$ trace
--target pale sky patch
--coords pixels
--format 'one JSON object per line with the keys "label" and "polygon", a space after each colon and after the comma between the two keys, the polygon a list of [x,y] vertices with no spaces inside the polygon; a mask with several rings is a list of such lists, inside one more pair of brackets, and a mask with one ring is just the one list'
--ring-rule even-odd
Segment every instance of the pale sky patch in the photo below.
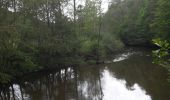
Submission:
{"label": "pale sky patch", "polygon": [[[69,1],[68,5],[63,5],[63,9],[64,7],[63,11],[65,15],[70,17],[73,18],[70,16],[73,16],[73,0],[72,0],[70,1]],[[102,4],[101,9],[102,7],[102,13],[106,13],[108,10],[108,6],[111,1],[112,0],[102,0]],[[85,0],[76,0],[76,7],[78,7],[80,5],[85,5]]]}
{"label": "pale sky patch", "polygon": [[102,7],[103,13],[106,13],[108,9],[108,6],[111,1],[112,0],[102,0]]}

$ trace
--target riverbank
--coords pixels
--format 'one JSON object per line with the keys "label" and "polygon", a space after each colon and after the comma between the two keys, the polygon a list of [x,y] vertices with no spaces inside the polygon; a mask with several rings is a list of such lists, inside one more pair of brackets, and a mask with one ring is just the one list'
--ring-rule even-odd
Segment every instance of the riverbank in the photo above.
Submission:
{"label": "riverbank", "polygon": [[[104,58],[100,58],[98,62],[96,62],[96,59],[92,58],[91,57],[88,61],[86,58],[77,57],[79,58],[71,58],[71,57],[66,59],[65,57],[64,63],[61,59],[60,61],[62,61],[56,65],[50,66],[37,67],[36,69],[21,73],[21,74],[15,76],[5,77],[3,78],[7,78],[3,80],[7,80],[5,82],[1,82],[2,87],[4,83],[4,85],[9,84],[14,80],[18,79],[18,77],[24,76],[29,74],[43,71],[48,71],[64,68],[70,66],[74,66],[85,65],[89,66],[87,65],[103,64],[113,63],[114,61],[118,61],[122,59],[127,59],[127,57],[131,55],[132,53],[133,55],[133,51],[136,50],[136,51],[142,49],[149,50],[156,49],[154,48],[138,47],[139,46],[133,47],[135,46],[131,47],[133,46],[128,46],[126,47],[121,50],[116,51],[112,54],[109,55]],[[128,53],[125,53],[126,52]]]}

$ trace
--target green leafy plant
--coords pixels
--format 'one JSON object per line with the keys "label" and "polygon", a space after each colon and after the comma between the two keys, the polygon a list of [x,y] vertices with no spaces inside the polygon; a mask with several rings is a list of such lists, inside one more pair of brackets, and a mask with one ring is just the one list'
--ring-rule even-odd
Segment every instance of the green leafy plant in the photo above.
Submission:
{"label": "green leafy plant", "polygon": [[[161,40],[159,37],[158,39],[154,39],[153,42],[154,44],[160,47],[160,49],[153,51],[154,62],[152,62],[160,65],[168,69],[169,73],[170,71],[170,61],[169,56],[170,56],[169,52],[170,48],[170,43],[169,42],[165,40]],[[170,81],[170,77],[168,80]]]}
{"label": "green leafy plant", "polygon": [[153,39],[154,44],[158,46],[159,48],[160,46],[160,49],[153,51],[153,56],[156,58],[155,63],[165,63],[166,61],[166,64],[169,60],[168,59],[169,54],[168,51],[170,49],[170,45],[166,40],[162,40],[159,38],[157,39]]}

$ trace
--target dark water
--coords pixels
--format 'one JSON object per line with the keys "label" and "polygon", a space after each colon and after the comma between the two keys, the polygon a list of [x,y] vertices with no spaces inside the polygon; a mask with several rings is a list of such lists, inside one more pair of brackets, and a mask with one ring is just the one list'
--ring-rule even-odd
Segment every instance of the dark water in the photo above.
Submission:
{"label": "dark water", "polygon": [[95,65],[90,65],[64,68],[60,70],[56,70],[49,72],[44,72],[34,73],[30,75],[24,76],[20,80],[20,82],[14,82],[11,86],[1,89],[0,90],[0,100],[9,100],[7,99],[14,100],[170,100],[170,83],[167,82],[168,74],[167,70],[159,66],[152,64],[151,51],[142,49],[132,49],[124,52],[113,57],[113,59],[109,61],[105,61],[109,64]]}

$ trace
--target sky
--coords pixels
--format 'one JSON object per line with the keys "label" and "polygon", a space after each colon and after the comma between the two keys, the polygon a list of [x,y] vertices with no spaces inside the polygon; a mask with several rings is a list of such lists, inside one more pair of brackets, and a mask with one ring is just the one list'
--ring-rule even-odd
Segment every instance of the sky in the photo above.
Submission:
{"label": "sky", "polygon": [[103,13],[107,12],[109,3],[112,1],[110,0],[102,0],[102,5]]}
{"label": "sky", "polygon": [[[65,15],[70,17],[71,19],[73,15],[73,11],[72,13],[73,9],[73,0],[72,0],[67,4],[70,4],[66,6],[68,7],[64,7],[63,11]],[[113,0],[102,0],[102,4],[101,9],[102,7],[102,13],[106,13],[108,9],[108,7],[109,3]],[[81,5],[85,5],[85,1],[84,3],[85,0],[76,0],[76,6],[77,6],[81,4]]]}
{"label": "sky", "polygon": [[[109,1],[110,2],[112,1],[110,0],[102,0],[102,7],[103,13],[107,12],[108,8]],[[78,5],[83,3],[84,5],[83,1],[85,1],[86,0],[78,0],[76,1],[77,5]]]}
{"label": "sky", "polygon": [[[70,0],[69,4],[71,5],[67,5],[69,7],[64,8],[66,7],[64,7],[63,11],[65,15],[70,17],[73,16],[73,12],[72,14],[73,8],[73,0]],[[102,13],[106,13],[108,9],[109,2],[111,2],[111,0],[102,0]],[[84,2],[82,2],[86,0],[76,0],[76,4],[77,6],[81,4],[82,5],[84,5]],[[9,8],[8,10],[14,12],[13,8]],[[64,5],[62,5],[64,6],[66,5]]]}

